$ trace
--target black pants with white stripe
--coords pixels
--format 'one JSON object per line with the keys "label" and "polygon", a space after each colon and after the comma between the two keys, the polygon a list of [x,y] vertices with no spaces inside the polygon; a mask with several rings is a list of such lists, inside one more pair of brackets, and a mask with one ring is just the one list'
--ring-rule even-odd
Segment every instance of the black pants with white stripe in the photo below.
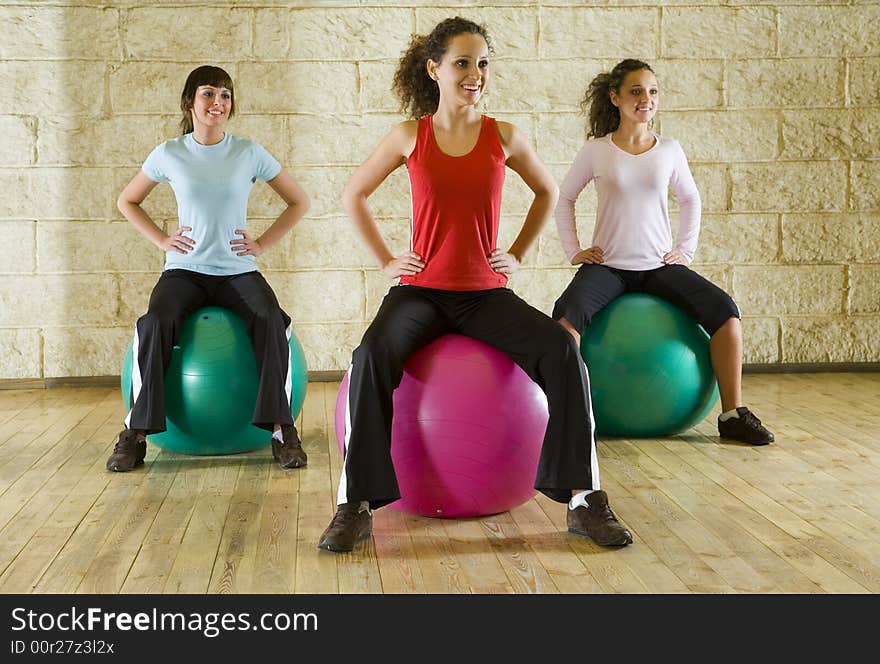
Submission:
{"label": "black pants with white stripe", "polygon": [[480,340],[510,356],[548,396],[549,418],[536,475],[535,488],[557,502],[569,502],[572,489],[599,489],[599,478],[586,369],[571,335],[556,322],[505,288],[476,291],[449,291],[402,285],[391,288],[353,356],[349,390],[345,462],[337,502],[366,501],[375,509],[401,497],[391,457],[392,393],[402,379],[404,362],[412,353],[445,333],[458,333]]}
{"label": "black pants with white stripe", "polygon": [[178,340],[183,321],[198,308],[211,305],[228,308],[244,320],[252,343],[259,375],[259,388],[252,421],[254,425],[272,431],[274,423],[293,424],[290,402],[289,339],[292,320],[280,307],[273,291],[262,275],[256,271],[228,276],[214,276],[181,269],[164,271],[151,294],[147,313],[136,321],[135,354],[137,366],[133,368],[131,402],[132,408],[125,419],[125,427],[155,433],[165,430],[165,399],[163,378],[170,362],[173,347]]}

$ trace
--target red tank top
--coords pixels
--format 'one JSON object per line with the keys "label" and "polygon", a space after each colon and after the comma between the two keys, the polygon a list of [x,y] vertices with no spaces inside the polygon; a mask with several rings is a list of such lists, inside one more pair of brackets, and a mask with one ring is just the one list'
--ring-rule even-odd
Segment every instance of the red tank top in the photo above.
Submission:
{"label": "red tank top", "polygon": [[502,189],[505,176],[505,157],[494,118],[484,116],[476,145],[468,154],[455,157],[443,153],[435,141],[431,115],[419,119],[416,145],[407,162],[411,186],[412,208],[411,249],[421,257],[426,266],[418,275],[402,275],[400,283],[447,290],[481,290],[506,286],[508,276],[492,271],[487,258],[497,247]]}

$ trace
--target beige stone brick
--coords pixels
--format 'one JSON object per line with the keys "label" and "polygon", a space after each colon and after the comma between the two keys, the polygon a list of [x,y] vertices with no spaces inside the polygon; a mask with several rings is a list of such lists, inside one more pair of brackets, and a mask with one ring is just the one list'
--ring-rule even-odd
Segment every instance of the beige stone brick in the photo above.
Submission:
{"label": "beige stone brick", "polygon": [[509,285],[517,295],[534,307],[550,316],[555,301],[570,282],[576,271],[575,267],[561,268],[543,268],[539,269],[523,268],[514,273],[510,278]]}
{"label": "beige stone brick", "polygon": [[65,272],[148,272],[155,273],[162,270],[166,254],[150,243],[127,222],[48,222],[37,222],[36,249],[38,271],[42,273]]}
{"label": "beige stone brick", "polygon": [[880,6],[866,3],[856,7],[831,6],[827,7],[779,7],[779,50],[781,55],[785,57],[852,55],[859,56],[880,55],[880,49],[873,31],[867,27],[880,24]]}
{"label": "beige stone brick", "polygon": [[785,262],[796,263],[826,263],[875,262],[880,254],[880,215],[867,213],[858,214],[848,213],[828,213],[824,214],[782,215],[782,257]]}
{"label": "beige stone brick", "polygon": [[[345,268],[358,267],[377,268],[376,260],[361,240],[351,222],[346,218],[326,218],[322,219],[304,219],[278,244],[259,257],[258,261],[262,270],[292,270],[308,268]],[[409,220],[383,220],[379,222],[380,232],[389,248],[396,255],[409,249]]]}
{"label": "beige stone brick", "polygon": [[115,318],[109,324],[121,327],[129,327],[133,332],[136,320],[147,311],[150,295],[161,274],[161,269],[153,273],[124,273],[117,275],[119,290],[118,304]]}
{"label": "beige stone brick", "polygon": [[[345,215],[341,204],[341,195],[345,184],[353,171],[351,167],[310,168],[304,167],[297,170],[294,176],[299,183],[309,196],[311,205],[305,220],[331,216],[337,217]],[[258,214],[254,202],[254,192],[251,197],[252,209],[248,211],[251,216],[269,216]],[[409,213],[409,204],[405,208],[398,210],[397,217]],[[380,192],[385,184],[379,187]],[[369,203],[373,204],[372,196]],[[269,191],[274,197],[274,192]]]}
{"label": "beige stone brick", "polygon": [[117,287],[114,275],[59,275],[13,276],[4,277],[0,293],[0,325],[34,326],[55,325],[103,325],[112,323],[116,312]]}
{"label": "beige stone brick", "polygon": [[[257,217],[263,217],[275,219],[285,210],[286,206],[282,198],[266,183],[258,179],[254,184],[250,193],[248,209],[248,218]],[[302,187],[303,183],[296,173],[292,175]],[[307,189],[306,192],[311,195],[311,191]],[[307,214],[311,215],[311,211]]]}
{"label": "beige stone brick", "polygon": [[[880,289],[878,285],[880,281],[880,265],[855,265],[850,267],[850,284],[851,294],[850,311],[856,313],[863,313],[880,314]],[[880,259],[880,254],[875,253],[874,260]]]}
{"label": "beige stone brick", "polygon": [[358,111],[358,90],[357,69],[355,63],[329,62],[300,62],[296,63],[242,63],[239,67],[239,78],[242,82],[238,87],[246,86],[247,109],[251,112],[266,112],[275,113],[281,110],[287,113],[349,113]]}
{"label": "beige stone brick", "polygon": [[702,263],[746,264],[751,263],[766,264],[776,262],[779,251],[779,239],[777,215],[761,214],[737,214],[711,215],[702,216],[700,237],[695,259]]}
{"label": "beige stone brick", "polygon": [[368,157],[387,133],[400,121],[398,116],[389,114],[372,114],[359,116],[303,115],[290,116],[290,124],[291,152],[294,163],[301,165],[319,166],[342,165],[350,167],[358,165]]}
{"label": "beige stone brick", "polygon": [[880,188],[878,184],[880,180],[880,160],[872,160],[870,161],[852,161],[850,170],[852,197],[852,207],[858,210],[880,210]]}
{"label": "beige stone brick", "polygon": [[351,323],[295,324],[294,331],[303,347],[309,371],[346,371],[351,363],[351,354],[360,342],[367,325],[365,322]]}
{"label": "beige stone brick", "polygon": [[534,200],[534,194],[528,187],[518,174],[508,168],[506,173],[502,196],[502,212],[506,214],[519,214],[523,220]]}
{"label": "beige stone brick", "polygon": [[[571,263],[565,254],[561,244],[555,219],[551,219],[540,235],[537,244],[534,265],[538,267],[570,267]],[[582,246],[589,246],[593,231],[594,221],[594,215],[588,214],[578,217],[578,235]]]}
{"label": "beige stone brick", "polygon": [[0,116],[0,134],[3,138],[0,148],[0,165],[16,166],[33,164],[36,156],[35,149],[35,118],[24,116],[9,116]]}
{"label": "beige stone brick", "polygon": [[283,168],[289,172],[294,167],[291,155],[290,120],[289,116],[282,115],[242,114],[231,118],[229,125],[229,131],[236,136],[249,139],[258,143],[264,147],[281,163]]}
{"label": "beige stone brick", "polygon": [[360,7],[332,8],[309,8],[282,10],[263,9],[256,12],[255,37],[255,55],[259,58],[293,60],[351,60],[397,58],[406,47],[413,28],[413,14],[410,9],[386,7],[378,8]]}
{"label": "beige stone brick", "polygon": [[634,39],[639,45],[639,55],[643,58],[655,58],[658,54],[659,13],[653,8],[588,8],[541,7],[540,12],[540,23],[539,52],[543,58],[604,58],[631,57]]}
{"label": "beige stone brick", "polygon": [[114,376],[120,374],[123,359],[132,340],[133,327],[51,327],[43,330],[44,342],[44,369],[45,377],[50,378],[95,376]]}
{"label": "beige stone brick", "polygon": [[31,221],[6,221],[0,223],[0,232],[11,249],[4,258],[0,268],[0,273],[32,273],[35,269],[35,223]]}
{"label": "beige stone brick", "polygon": [[[690,268],[732,296],[733,296],[733,266],[720,264],[711,264],[709,265],[696,262],[689,266]],[[696,258],[699,259],[699,253]]]}
{"label": "beige stone brick", "polygon": [[[591,236],[598,204],[597,192],[593,183],[588,183],[578,196],[575,203],[575,212],[579,236],[583,242],[588,241]],[[549,169],[558,183],[561,184],[569,171],[575,155],[573,155],[567,164],[550,164]],[[581,234],[584,227],[589,231],[587,235]]]}
{"label": "beige stone brick", "polygon": [[0,328],[0,379],[13,379],[42,378],[41,343],[41,337],[39,329],[18,329]]}
{"label": "beige stone brick", "polygon": [[391,279],[387,277],[378,269],[370,269],[364,271],[365,283],[365,320],[369,323],[374,319],[383,299],[391,287],[397,284],[397,279]]}
{"label": "beige stone brick", "polygon": [[320,271],[286,272],[276,272],[266,271],[264,275],[274,290],[282,307],[296,322],[311,323],[322,323],[338,321],[363,321],[364,301],[364,287],[362,271],[338,271],[322,270]]}
{"label": "beige stone brick", "polygon": [[587,85],[592,78],[604,69],[604,63],[597,61],[571,60],[547,60],[541,61],[511,60],[495,62],[491,80],[488,87],[485,105],[490,115],[499,111],[522,112],[576,112]]}
{"label": "beige stone brick", "polygon": [[661,122],[665,115],[661,109],[670,110],[716,108],[723,104],[723,60],[702,59],[698,60],[662,59],[650,63],[659,83],[661,113],[658,117]]}
{"label": "beige stone brick", "polygon": [[0,87],[4,94],[0,96],[0,114],[54,115],[62,111],[65,115],[86,114],[97,114],[102,110],[104,95],[104,80],[106,64],[79,61],[67,62],[0,61]]}
{"label": "beige stone brick", "polygon": [[780,324],[776,318],[766,318],[746,317],[742,319],[743,339],[743,362],[750,364],[774,364],[780,362]]}
{"label": "beige stone brick", "polygon": [[[360,107],[365,111],[374,112],[395,113],[399,112],[399,101],[392,91],[393,78],[397,65],[396,61],[392,62],[380,62],[360,62],[358,66],[360,87],[359,98]],[[401,115],[400,119],[404,119]]]}
{"label": "beige stone brick", "polygon": [[[175,114],[179,108],[181,94],[188,74],[194,67],[192,63],[185,64],[135,61],[131,62],[115,63],[110,66],[109,81],[109,90],[110,104],[114,113],[155,114]],[[227,64],[218,64],[233,76],[234,68]],[[236,92],[236,106],[240,105],[239,99],[238,82],[234,81]]]}
{"label": "beige stone brick", "polygon": [[843,60],[834,59],[746,59],[729,61],[728,66],[728,106],[735,108],[751,107],[768,108],[838,107],[843,105],[845,76]]}
{"label": "beige stone brick", "polygon": [[846,189],[846,164],[839,162],[816,162],[788,162],[737,164],[731,166],[733,187],[732,194],[732,203],[734,211],[806,211],[841,210],[845,207]]}
{"label": "beige stone brick", "polygon": [[427,34],[442,20],[459,14],[486,27],[494,52],[493,59],[510,58],[533,58],[537,56],[538,13],[533,6],[511,7],[482,7],[478,5],[464,12],[459,8],[451,6],[420,8],[416,10],[416,33]]}
{"label": "beige stone brick", "polygon": [[880,362],[880,316],[855,316],[846,318],[821,316],[815,317],[784,318],[782,322],[782,361],[788,363],[859,362]]}
{"label": "beige stone brick", "polygon": [[845,268],[838,266],[815,266],[762,266],[758,267],[738,266],[734,268],[734,296],[744,315],[778,315],[783,314],[798,315],[843,313],[845,294]]}
{"label": "beige stone brick", "polygon": [[852,104],[858,106],[877,106],[880,102],[880,61],[876,58],[851,58],[849,62],[849,91]]}
{"label": "beige stone brick", "polygon": [[104,118],[72,117],[43,118],[39,125],[37,145],[40,164],[53,165],[127,165],[134,168],[139,167],[154,147],[166,138],[163,123],[148,119],[119,116]]}
{"label": "beige stone brick", "polygon": [[661,22],[662,51],[665,57],[705,58],[731,56],[746,53],[756,57],[774,55],[776,50],[776,37],[775,14],[773,7],[741,7],[683,8],[672,7],[664,9]]}
{"label": "beige stone brick", "polygon": [[665,135],[679,140],[688,158],[695,161],[705,161],[730,162],[774,159],[778,154],[778,121],[776,117],[763,112],[735,111],[701,111],[697,112],[667,112],[663,114],[663,131]]}
{"label": "beige stone brick", "polygon": [[579,114],[571,113],[562,114],[543,114],[538,117],[536,135],[538,146],[538,154],[545,163],[561,164],[570,165],[585,142],[585,118]]}
{"label": "beige stone brick", "polygon": [[807,111],[787,111],[783,113],[782,129],[783,133],[783,149],[780,157],[787,159],[827,159],[872,158],[880,157],[880,111],[861,108],[856,110],[844,109],[834,109]]}
{"label": "beige stone brick", "polygon": [[111,189],[112,173],[109,169],[95,168],[46,168],[12,169],[0,168],[0,190],[7,193],[0,198],[0,218],[40,218],[104,219],[109,216],[118,193]]}
{"label": "beige stone brick", "polygon": [[77,7],[0,7],[0,23],[3,27],[3,39],[0,43],[0,59],[95,59],[118,58],[120,54],[118,38],[118,23],[117,10],[109,8]]}
{"label": "beige stone brick", "polygon": [[[174,228],[177,224],[177,203],[172,189],[168,181],[157,185],[150,193],[141,206],[151,217],[158,226],[163,227],[167,221],[174,220]],[[110,218],[114,220],[123,220],[124,218],[117,208],[116,203],[119,195],[127,184],[141,171],[140,167],[120,167],[112,170],[112,183],[109,191],[112,202],[112,213]]]}
{"label": "beige stone brick", "polygon": [[[412,210],[409,179],[406,168],[400,167],[390,174],[382,184],[371,196],[368,200],[372,212],[376,217],[399,218],[403,216],[410,218]],[[341,186],[337,195],[336,214],[344,214],[340,200],[342,190]],[[346,181],[354,169],[348,168],[346,172]]]}
{"label": "beige stone brick", "polygon": [[128,58],[141,59],[202,62],[219,48],[222,53],[232,46],[239,57],[248,57],[252,52],[252,11],[239,7],[189,7],[184,10],[167,7],[134,7],[122,14],[122,36],[125,54]]}
{"label": "beige stone brick", "polygon": [[[729,201],[731,194],[731,188],[729,166],[722,164],[699,164],[691,162],[689,165],[700,195],[703,213],[722,212],[729,210]],[[675,201],[673,192],[670,192],[670,206],[673,210],[678,208]]]}

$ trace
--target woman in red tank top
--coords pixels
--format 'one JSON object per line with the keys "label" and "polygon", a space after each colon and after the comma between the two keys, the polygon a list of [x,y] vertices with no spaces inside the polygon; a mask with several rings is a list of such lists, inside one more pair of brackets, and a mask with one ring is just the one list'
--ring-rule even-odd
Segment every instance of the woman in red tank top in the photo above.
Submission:
{"label": "woman in red tank top", "polygon": [[[394,88],[411,119],[395,126],[349,180],[343,194],[343,206],[387,277],[396,280],[352,357],[347,410],[348,428],[337,512],[318,544],[323,550],[348,551],[371,534],[371,511],[400,498],[390,451],[392,394],[402,378],[404,362],[413,352],[445,333],[469,335],[508,354],[546,392],[550,414],[536,474],[535,488],[557,502],[568,503],[567,529],[610,547],[631,543],[631,533],[617,521],[600,486],[586,372],[577,347],[561,326],[504,287],[552,214],[559,193],[555,182],[522,133],[511,124],[481,115],[476,108],[490,80],[489,39],[484,27],[457,16],[440,22],[428,36],[414,36],[395,73]],[[366,200],[394,170],[404,165],[408,168],[412,195],[411,250],[395,256],[385,244]],[[507,250],[497,247],[502,188],[507,166],[519,175],[535,195],[519,235]]]}

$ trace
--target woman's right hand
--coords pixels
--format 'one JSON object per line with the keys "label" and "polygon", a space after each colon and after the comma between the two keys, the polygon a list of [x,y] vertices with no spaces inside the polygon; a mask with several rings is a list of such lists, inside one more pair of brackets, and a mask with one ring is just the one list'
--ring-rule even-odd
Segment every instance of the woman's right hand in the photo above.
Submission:
{"label": "woman's right hand", "polygon": [[413,275],[417,274],[423,270],[425,265],[418,254],[412,251],[410,251],[393,258],[382,267],[382,271],[385,276],[391,279],[397,278],[403,275]]}
{"label": "woman's right hand", "polygon": [[572,265],[583,264],[581,263],[600,264],[604,263],[603,249],[597,246],[592,246],[587,249],[578,252],[571,260]]}
{"label": "woman's right hand", "polygon": [[192,238],[186,236],[185,233],[193,229],[187,226],[180,226],[173,235],[167,237],[161,242],[160,247],[167,252],[174,252],[182,254],[187,254],[194,248],[195,242]]}

